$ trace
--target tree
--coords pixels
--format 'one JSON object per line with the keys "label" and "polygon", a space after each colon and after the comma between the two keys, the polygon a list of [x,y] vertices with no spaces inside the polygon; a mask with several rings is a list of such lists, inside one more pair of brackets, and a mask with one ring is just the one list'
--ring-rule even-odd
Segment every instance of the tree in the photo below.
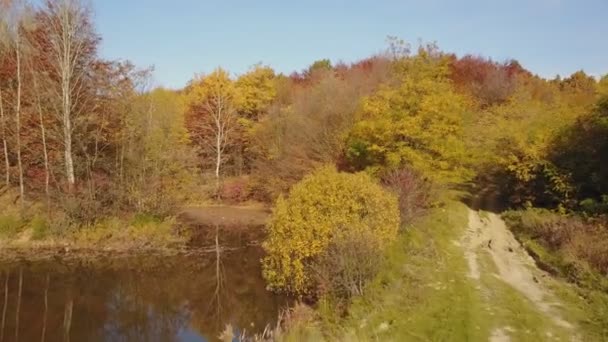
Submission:
{"label": "tree", "polygon": [[185,126],[183,102],[179,94],[169,90],[159,88],[138,95],[132,99],[131,109],[126,114],[125,137],[122,143],[124,147],[124,179],[125,193],[128,202],[139,212],[157,215],[163,215],[171,213],[183,199],[187,198],[193,175],[195,173],[189,138]]}
{"label": "tree", "polygon": [[240,94],[238,106],[238,113],[245,118],[256,121],[260,119],[262,114],[265,112],[275,98],[277,93],[275,81],[275,74],[272,68],[259,64],[255,64],[249,71],[238,78],[235,85]]}
{"label": "tree", "polygon": [[[8,147],[8,133],[6,125],[5,104],[3,94],[3,85],[4,84],[0,83],[0,132],[2,135],[2,144],[5,173],[4,180],[5,178],[5,184],[8,188],[10,185],[10,167]],[[6,37],[8,32],[6,22],[2,17],[0,23],[0,61],[2,61],[8,53],[8,47],[6,43]]]}
{"label": "tree", "polygon": [[24,46],[22,32],[27,6],[21,1],[10,1],[6,4],[0,4],[0,9],[7,15],[2,21],[6,24],[8,42],[10,49],[8,50],[14,54],[15,68],[15,77],[16,87],[14,99],[15,128],[15,135],[18,171],[20,202],[23,207],[25,198],[24,172],[22,158],[22,146],[21,142],[22,130],[22,110],[24,78],[23,76]]}
{"label": "tree", "polygon": [[225,152],[232,141],[237,119],[236,105],[239,101],[236,86],[225,70],[218,68],[209,75],[200,77],[192,81],[186,93],[186,98],[188,109],[187,124],[194,142],[199,145],[203,155],[209,152],[214,155],[214,174],[219,185],[222,164],[227,158]]}
{"label": "tree", "polygon": [[358,170],[396,169],[402,166],[408,166],[421,173],[439,181],[458,181],[469,178],[471,174],[467,167],[468,158],[464,138],[463,122],[467,118],[469,105],[467,98],[455,91],[449,78],[448,59],[432,46],[419,49],[419,55],[396,60],[394,67],[400,78],[398,86],[384,86],[374,94],[362,100],[357,122],[348,137],[347,157],[352,166]]}
{"label": "tree", "polygon": [[339,72],[324,73],[315,83],[303,85],[291,79],[278,78],[277,99],[269,109],[268,114],[252,129],[253,181],[257,194],[273,199],[281,193],[285,192],[307,174],[322,165],[330,163],[341,164],[345,147],[345,138],[355,122],[355,115],[362,96],[368,95],[377,89],[379,85],[391,78],[391,71],[385,58],[373,58],[347,66],[340,66]]}
{"label": "tree", "polygon": [[323,167],[305,178],[292,189],[287,198],[279,197],[268,226],[268,236],[262,245],[268,255],[263,261],[263,274],[270,288],[297,294],[311,294],[315,285],[313,279],[313,263],[321,258],[332,243],[343,238],[349,239],[354,235],[366,237],[366,245],[376,250],[380,251],[394,240],[399,228],[399,215],[397,199],[373,181],[370,176],[363,173],[355,174],[339,173],[332,167]]}
{"label": "tree", "polygon": [[84,112],[86,106],[90,105],[85,97],[85,84],[88,70],[92,63],[92,59],[98,39],[94,34],[90,20],[89,10],[80,0],[46,0],[44,11],[40,12],[43,17],[42,22],[46,31],[45,37],[49,48],[48,57],[59,99],[58,113],[61,119],[65,172],[69,190],[71,191],[76,181],[74,168],[73,136],[77,117]]}
{"label": "tree", "polygon": [[242,75],[237,79],[235,84],[239,97],[238,103],[236,104],[238,113],[237,124],[234,131],[234,156],[233,161],[234,169],[234,173],[240,175],[243,171],[250,172],[252,161],[252,134],[256,125],[266,115],[269,108],[277,96],[277,88],[274,70],[269,67],[258,64],[251,68],[248,72]]}

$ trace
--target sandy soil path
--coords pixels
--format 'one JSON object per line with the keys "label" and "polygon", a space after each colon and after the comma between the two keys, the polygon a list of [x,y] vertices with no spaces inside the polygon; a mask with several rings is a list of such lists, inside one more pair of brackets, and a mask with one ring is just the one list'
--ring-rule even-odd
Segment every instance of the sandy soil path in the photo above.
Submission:
{"label": "sandy soil path", "polygon": [[[479,257],[481,252],[487,252],[496,266],[497,271],[494,275],[515,289],[525,297],[544,315],[549,318],[557,325],[567,329],[573,329],[572,325],[561,317],[558,309],[560,305],[547,287],[542,284],[543,272],[536,267],[534,261],[507,228],[504,221],[497,214],[487,213],[482,216],[476,211],[469,209],[469,226],[461,243],[469,268],[469,277],[478,281],[483,273],[488,271],[480,266]],[[510,340],[502,327],[498,328],[489,339],[497,342]]]}

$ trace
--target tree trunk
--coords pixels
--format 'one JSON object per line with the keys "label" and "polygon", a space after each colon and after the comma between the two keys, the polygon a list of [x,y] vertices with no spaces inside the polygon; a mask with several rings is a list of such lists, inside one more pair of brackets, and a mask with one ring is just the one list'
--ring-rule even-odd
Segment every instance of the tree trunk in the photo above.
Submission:
{"label": "tree trunk", "polygon": [[74,168],[72,146],[72,78],[74,70],[74,65],[79,52],[72,50],[73,36],[75,32],[74,21],[70,12],[70,2],[64,2],[59,6],[62,6],[61,23],[61,39],[60,58],[62,106],[62,112],[64,147],[65,168],[68,185],[68,192],[72,192],[75,182]]}
{"label": "tree trunk", "polygon": [[23,210],[23,208],[25,199],[24,194],[24,187],[23,170],[21,154],[21,98],[22,88],[21,65],[21,45],[18,37],[17,39],[16,48],[15,46],[16,54],[17,82],[17,88],[16,109],[15,113],[16,117],[16,134],[17,156],[19,179],[20,201],[21,206]]}
{"label": "tree trunk", "polygon": [[3,145],[3,150],[5,166],[5,183],[8,188],[10,185],[10,166],[8,152],[8,146],[6,136],[7,132],[6,131],[6,125],[4,111],[4,107],[2,94],[2,90],[0,88],[0,127],[2,135]]}
{"label": "tree trunk", "polygon": [[39,116],[39,124],[41,132],[41,137],[43,148],[43,152],[45,172],[45,191],[47,206],[47,211],[50,210],[50,171],[48,153],[46,138],[46,131],[44,123],[43,113],[42,109],[37,80],[35,73],[32,71],[33,80],[34,86],[34,90],[36,93],[37,108]]}
{"label": "tree trunk", "polygon": [[[63,122],[64,144],[64,153],[66,173],[68,184],[68,188],[69,192],[72,192],[75,181],[73,160],[72,153],[72,134],[71,111],[69,88],[70,89],[68,77],[64,76],[63,82],[67,82],[62,86],[63,98]],[[67,73],[67,69],[66,71],[63,73]]]}

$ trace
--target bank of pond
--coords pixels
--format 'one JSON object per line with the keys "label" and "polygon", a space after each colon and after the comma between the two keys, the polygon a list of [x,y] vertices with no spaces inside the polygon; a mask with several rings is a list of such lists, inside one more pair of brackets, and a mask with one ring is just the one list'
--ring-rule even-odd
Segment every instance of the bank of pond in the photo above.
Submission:
{"label": "bank of pond", "polygon": [[290,305],[290,299],[268,291],[261,275],[260,262],[263,252],[254,235],[244,232],[230,234],[220,229],[218,242],[215,246],[215,229],[198,227],[199,234],[194,237],[188,250],[175,253],[124,253],[114,256],[111,252],[92,255],[80,255],[74,251],[67,251],[44,258],[13,258],[0,261],[0,302],[2,313],[0,332],[0,341],[216,341],[228,324],[237,332],[253,334],[262,332],[266,326],[275,324],[280,311]]}

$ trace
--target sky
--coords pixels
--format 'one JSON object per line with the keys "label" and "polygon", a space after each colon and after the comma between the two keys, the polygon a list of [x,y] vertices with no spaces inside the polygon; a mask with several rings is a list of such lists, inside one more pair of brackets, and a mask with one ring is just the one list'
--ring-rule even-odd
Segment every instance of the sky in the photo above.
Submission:
{"label": "sky", "polygon": [[534,73],[551,78],[558,74],[566,76],[580,69],[597,76],[608,73],[608,0],[400,0],[307,0],[303,1],[271,0],[92,0],[97,30],[103,39],[100,52],[103,58],[130,60],[140,67],[155,66],[154,79],[156,85],[177,89],[184,86],[195,74],[207,73],[220,66],[236,75],[245,72],[253,65],[260,62],[284,73],[303,70],[315,60],[327,58],[333,61],[351,62],[385,51],[387,36],[396,36],[414,44],[419,41],[436,42],[442,50],[456,53],[481,55],[500,61],[515,59]]}

